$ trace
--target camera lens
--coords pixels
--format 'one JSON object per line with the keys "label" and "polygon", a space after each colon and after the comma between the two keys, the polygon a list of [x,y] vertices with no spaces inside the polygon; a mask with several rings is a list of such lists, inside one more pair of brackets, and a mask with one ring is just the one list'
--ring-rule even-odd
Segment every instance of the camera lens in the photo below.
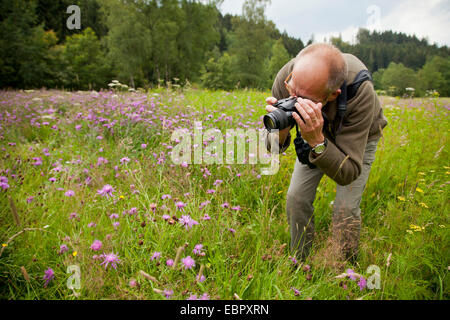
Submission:
{"label": "camera lens", "polygon": [[285,111],[280,109],[276,109],[263,117],[263,121],[265,126],[269,132],[275,129],[282,130],[287,127],[289,126],[289,116],[292,118],[291,111],[288,115]]}

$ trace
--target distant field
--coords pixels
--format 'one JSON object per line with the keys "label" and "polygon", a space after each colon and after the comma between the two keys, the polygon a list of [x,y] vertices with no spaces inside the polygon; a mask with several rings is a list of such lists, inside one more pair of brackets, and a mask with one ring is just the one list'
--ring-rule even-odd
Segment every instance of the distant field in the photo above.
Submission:
{"label": "distant field", "polygon": [[[450,99],[400,99],[381,97],[388,123],[378,147],[376,157],[361,204],[363,224],[358,262],[354,265],[333,259],[327,246],[336,184],[326,176],[321,180],[315,202],[315,222],[317,234],[314,249],[306,264],[293,264],[288,248],[290,236],[285,214],[285,199],[295,159],[295,149],[291,146],[281,158],[280,171],[275,175],[260,175],[261,164],[174,165],[169,154],[176,144],[169,139],[176,128],[193,128],[194,121],[201,121],[204,129],[216,128],[225,136],[226,129],[262,128],[261,116],[265,114],[264,100],[268,93],[251,91],[217,92],[196,90],[168,91],[162,89],[146,93],[35,91],[0,91],[0,244],[0,299],[232,299],[236,296],[246,299],[449,299],[450,243],[450,204],[449,117]],[[336,277],[350,268],[370,282],[370,264],[379,268],[379,289],[367,287],[348,277]],[[69,265],[79,269],[80,288],[74,292],[67,285],[75,275],[66,271]]]}

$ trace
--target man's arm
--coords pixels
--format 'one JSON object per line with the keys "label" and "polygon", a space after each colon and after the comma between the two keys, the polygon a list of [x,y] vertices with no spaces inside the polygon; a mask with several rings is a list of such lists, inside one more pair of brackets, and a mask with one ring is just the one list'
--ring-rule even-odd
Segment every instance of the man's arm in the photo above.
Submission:
{"label": "man's arm", "polygon": [[357,179],[362,170],[362,163],[368,136],[370,128],[374,115],[375,106],[377,97],[372,84],[370,81],[366,81],[360,87],[355,97],[351,101],[352,108],[349,105],[349,114],[345,116],[341,131],[336,137],[336,144],[329,140],[325,151],[318,156],[314,156],[311,151],[309,158],[310,162],[320,168],[326,174],[340,185],[347,185]]}

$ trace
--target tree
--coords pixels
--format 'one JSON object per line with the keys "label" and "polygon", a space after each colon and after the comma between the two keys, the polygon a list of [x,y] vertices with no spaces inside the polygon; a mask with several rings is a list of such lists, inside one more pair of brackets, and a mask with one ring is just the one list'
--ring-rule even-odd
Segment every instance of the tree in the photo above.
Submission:
{"label": "tree", "polygon": [[279,38],[272,47],[271,56],[268,63],[268,86],[271,87],[274,80],[278,72],[291,58],[283,44],[283,39]]}
{"label": "tree", "polygon": [[418,73],[418,78],[420,83],[420,87],[423,92],[427,90],[437,90],[441,96],[450,96],[450,58],[446,59],[438,56],[435,56],[430,59],[427,62],[423,67]]}
{"label": "tree", "polygon": [[381,81],[383,88],[387,89],[392,88],[392,93],[396,95],[402,95],[406,93],[406,88],[417,88],[417,80],[416,73],[411,69],[406,67],[401,63],[397,64],[393,62],[391,62],[388,67],[383,73]]}
{"label": "tree", "polygon": [[234,17],[232,20],[233,27],[232,36],[232,41],[230,45],[230,53],[236,57],[236,80],[239,81],[241,87],[248,87],[265,88],[265,80],[264,63],[270,52],[270,39],[266,25],[266,19],[264,13],[268,0],[245,0],[243,7],[243,12],[242,17]]}
{"label": "tree", "polygon": [[82,33],[67,37],[65,46],[64,55],[71,78],[70,85],[72,88],[81,89],[90,89],[94,88],[98,89],[106,85],[110,79],[110,68],[106,62],[105,55],[101,48],[100,43],[94,31],[88,27]]}

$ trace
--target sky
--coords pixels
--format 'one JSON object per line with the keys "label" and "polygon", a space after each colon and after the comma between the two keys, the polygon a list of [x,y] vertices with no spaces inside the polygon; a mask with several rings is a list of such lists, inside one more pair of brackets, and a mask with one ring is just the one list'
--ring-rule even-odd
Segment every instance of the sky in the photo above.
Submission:
{"label": "sky", "polygon": [[[450,0],[368,0],[339,0],[272,0],[270,5],[266,9],[266,15],[268,19],[273,21],[281,32],[286,31],[289,35],[301,39],[305,44],[314,35],[315,42],[321,42],[333,36],[341,35],[344,41],[354,43],[357,30],[361,27],[376,31],[390,30],[411,35],[415,34],[419,39],[427,38],[430,44],[445,45],[450,46]],[[224,0],[220,7],[222,13],[241,14],[244,0]]]}

